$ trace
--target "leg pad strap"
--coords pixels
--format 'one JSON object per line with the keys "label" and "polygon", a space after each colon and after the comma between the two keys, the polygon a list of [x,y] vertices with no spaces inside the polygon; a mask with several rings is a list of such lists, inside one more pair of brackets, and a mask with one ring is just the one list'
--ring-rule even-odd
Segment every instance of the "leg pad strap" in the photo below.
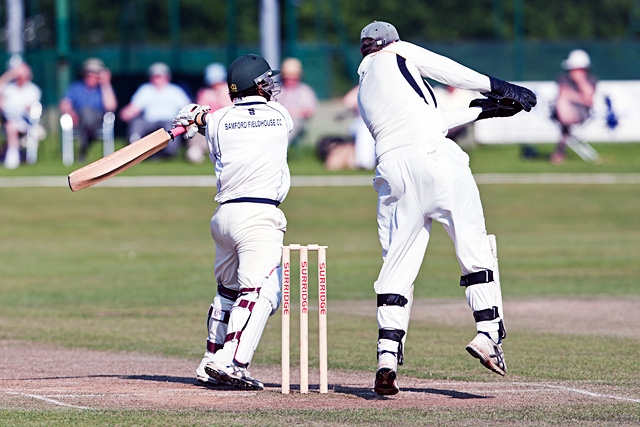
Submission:
{"label": "leg pad strap", "polygon": [[473,312],[473,316],[476,322],[487,321],[496,320],[499,316],[498,307],[494,306],[494,307],[486,309]]}
{"label": "leg pad strap", "polygon": [[483,270],[478,272],[472,273],[461,277],[460,282],[460,286],[466,287],[472,285],[483,283],[489,283],[494,281],[493,272],[492,270]]}
{"label": "leg pad strap", "polygon": [[223,297],[229,300],[234,301],[238,298],[239,294],[239,292],[226,287],[220,283],[218,283],[217,293],[222,297]]}
{"label": "leg pad strap", "polygon": [[211,353],[214,353],[219,350],[223,347],[223,344],[215,343],[208,340],[207,341],[207,351]]}
{"label": "leg pad strap", "polygon": [[[498,307],[494,306],[494,307],[482,310],[476,311],[473,314],[474,319],[476,322],[487,321],[491,321],[496,319],[500,317]],[[504,324],[501,319],[499,322],[498,332],[501,339],[506,338],[506,329],[504,328]]]}
{"label": "leg pad strap", "polygon": [[[398,365],[403,365],[404,361],[403,352],[403,345],[402,340],[406,333],[405,331],[396,329],[379,329],[378,339],[387,339],[393,341],[398,342],[398,351],[396,355],[398,361]],[[386,352],[384,351],[380,352],[382,353],[378,353],[378,358],[380,354]]]}
{"label": "leg pad strap", "polygon": [[403,307],[408,303],[408,299],[401,295],[397,294],[377,294],[377,306],[379,307],[383,306],[392,305]]}

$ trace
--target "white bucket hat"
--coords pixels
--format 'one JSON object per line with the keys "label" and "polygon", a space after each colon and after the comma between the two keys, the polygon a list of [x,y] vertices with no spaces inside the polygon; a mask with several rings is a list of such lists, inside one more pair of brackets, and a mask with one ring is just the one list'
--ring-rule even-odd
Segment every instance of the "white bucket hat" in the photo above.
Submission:
{"label": "white bucket hat", "polygon": [[226,68],[223,64],[219,63],[210,63],[205,69],[205,81],[207,85],[210,85],[225,82],[226,84],[227,73]]}
{"label": "white bucket hat", "polygon": [[577,49],[571,51],[566,59],[562,61],[561,66],[564,70],[582,69],[586,69],[590,67],[590,58],[587,52],[581,49]]}

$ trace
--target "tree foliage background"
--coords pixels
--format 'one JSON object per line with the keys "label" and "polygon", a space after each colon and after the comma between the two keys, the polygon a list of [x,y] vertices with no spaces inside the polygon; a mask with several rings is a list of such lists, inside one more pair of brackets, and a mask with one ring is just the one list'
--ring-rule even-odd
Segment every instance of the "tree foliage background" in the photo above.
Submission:
{"label": "tree foliage background", "polygon": [[[355,0],[280,0],[282,56],[299,56],[303,61],[306,77],[322,97],[342,94],[355,82],[355,70],[360,59],[358,49],[359,31],[374,19],[392,22],[398,29],[402,39],[421,44],[486,73],[494,73],[508,79],[553,79],[561,60],[572,47],[588,48],[600,77],[612,79],[635,79],[640,65],[640,0],[385,0],[374,2]],[[27,59],[33,63],[36,80],[45,86],[45,99],[55,99],[63,88],[50,71],[66,60],[76,71],[83,59],[89,56],[101,56],[112,69],[125,97],[144,79],[144,71],[152,60],[167,61],[174,71],[194,85],[202,83],[202,71],[208,62],[218,61],[228,63],[240,54],[250,51],[260,52],[260,0],[39,0],[25,0],[25,25],[24,36]],[[69,16],[70,51],[62,58],[56,38],[59,25],[56,7],[60,1],[67,1]],[[0,2],[0,27],[6,24],[5,1]],[[6,31],[0,31],[0,41],[6,40]]]}
{"label": "tree foliage background", "polygon": [[[292,23],[290,14],[295,14],[297,39],[302,42],[338,41],[343,36],[356,44],[361,28],[375,18],[392,22],[406,39],[427,39],[439,41],[508,39],[515,36],[516,13],[522,13],[522,34],[527,40],[599,39],[640,38],[640,2],[636,0],[449,0],[434,1],[416,0],[366,2],[356,0],[281,0],[282,24]],[[114,0],[107,2],[100,0],[69,0],[74,46],[84,47],[108,44],[141,43],[161,44],[168,42],[169,15],[172,7],[177,7],[178,16],[180,32],[180,42],[184,44],[224,44],[229,42],[228,27],[233,24],[236,43],[255,43],[259,36],[258,18],[260,1],[254,0]],[[32,33],[26,41],[29,48],[55,47],[56,0],[25,0],[28,31]],[[4,1],[0,13],[4,25]],[[231,15],[236,18],[233,23],[228,22]]]}

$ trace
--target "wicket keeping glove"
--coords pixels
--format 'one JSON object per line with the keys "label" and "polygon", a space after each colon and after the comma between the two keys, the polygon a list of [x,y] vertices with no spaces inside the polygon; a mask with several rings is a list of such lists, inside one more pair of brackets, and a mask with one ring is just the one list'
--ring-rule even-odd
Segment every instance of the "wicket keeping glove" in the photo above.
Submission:
{"label": "wicket keeping glove", "polygon": [[206,105],[202,106],[197,104],[189,104],[179,110],[173,121],[173,127],[182,126],[186,127],[186,131],[182,136],[187,139],[193,138],[200,128],[195,122],[196,116],[202,113],[206,113],[210,111],[210,106]]}
{"label": "wicket keeping glove", "polygon": [[487,98],[478,98],[471,101],[469,107],[478,107],[482,108],[482,112],[478,116],[476,120],[498,117],[509,117],[514,115],[523,110],[523,106],[517,101],[513,99],[504,97],[494,97],[487,93]]}
{"label": "wicket keeping glove", "polygon": [[487,93],[483,93],[483,95],[496,99],[507,98],[521,105],[521,108],[528,112],[537,104],[537,97],[532,91],[524,87],[520,86],[501,80],[489,76],[491,87],[491,92]]}

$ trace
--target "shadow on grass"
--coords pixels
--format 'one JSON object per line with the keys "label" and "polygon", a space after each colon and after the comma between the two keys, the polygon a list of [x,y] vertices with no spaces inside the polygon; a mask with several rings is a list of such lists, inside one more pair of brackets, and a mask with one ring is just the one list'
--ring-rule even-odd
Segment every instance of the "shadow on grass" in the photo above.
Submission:
{"label": "shadow on grass", "polygon": [[[405,393],[416,393],[438,395],[447,396],[456,399],[466,400],[467,399],[484,399],[493,398],[493,396],[485,396],[476,394],[461,392],[455,390],[451,390],[430,388],[409,387],[407,388],[401,388],[400,394]],[[338,385],[334,385],[333,389],[335,393],[340,393],[352,395],[368,400],[374,400],[389,399],[389,397],[384,396],[380,396],[374,393],[371,388],[359,387],[347,387]]]}
{"label": "shadow on grass", "polygon": [[21,378],[20,381],[47,380],[75,379],[98,378],[114,378],[138,380],[173,383],[192,384],[199,384],[194,377],[181,377],[157,375],[123,375],[111,374],[109,375],[90,375],[68,376],[37,377],[27,378]]}
{"label": "shadow on grass", "polygon": [[[209,389],[214,389],[224,391],[234,391],[239,389],[232,386],[207,384],[199,382],[194,377],[188,377],[161,375],[122,375],[113,374],[109,375],[96,375],[62,376],[22,378],[23,381],[44,380],[79,379],[88,379],[115,378],[127,380],[137,380],[155,382],[181,384],[192,385]],[[401,389],[400,394],[405,393],[424,394],[444,396],[459,400],[478,399],[491,399],[495,396],[487,396],[445,389],[413,387],[405,387]],[[351,387],[338,384],[330,384],[329,389],[335,393],[351,395],[367,400],[384,400],[393,399],[392,397],[376,395],[370,387]],[[277,383],[264,383],[265,388],[271,388],[278,389],[282,386]],[[319,385],[309,385],[309,391],[313,393],[319,393]],[[299,393],[299,388],[292,384],[290,392]]]}

